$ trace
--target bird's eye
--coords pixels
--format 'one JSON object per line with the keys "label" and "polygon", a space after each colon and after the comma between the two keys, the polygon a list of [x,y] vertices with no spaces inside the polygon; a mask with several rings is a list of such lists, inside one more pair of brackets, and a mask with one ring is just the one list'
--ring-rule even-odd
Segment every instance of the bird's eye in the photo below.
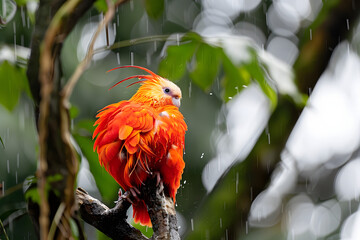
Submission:
{"label": "bird's eye", "polygon": [[169,88],[165,88],[164,91],[165,93],[169,93],[170,91],[170,89]]}

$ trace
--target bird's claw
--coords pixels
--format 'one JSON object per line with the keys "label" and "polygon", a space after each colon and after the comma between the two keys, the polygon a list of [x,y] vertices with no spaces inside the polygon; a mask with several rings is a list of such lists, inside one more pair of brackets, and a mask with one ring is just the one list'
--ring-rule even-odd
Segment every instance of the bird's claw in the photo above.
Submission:
{"label": "bird's claw", "polygon": [[120,188],[118,193],[119,195],[118,201],[123,200],[125,200],[131,203],[132,204],[134,204],[134,199],[136,203],[140,201],[140,199],[138,195],[142,194],[141,193],[138,188],[135,187],[131,188],[127,191],[124,193],[123,194]]}
{"label": "bird's claw", "polygon": [[153,173],[154,179],[156,176],[156,186],[159,186],[160,182],[162,182],[160,173],[159,172],[155,172]]}

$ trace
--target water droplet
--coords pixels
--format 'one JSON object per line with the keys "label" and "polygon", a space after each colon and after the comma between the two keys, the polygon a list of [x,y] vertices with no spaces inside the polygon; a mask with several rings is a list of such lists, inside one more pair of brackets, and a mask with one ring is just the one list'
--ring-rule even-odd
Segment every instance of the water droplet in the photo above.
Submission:
{"label": "water droplet", "polygon": [[205,157],[204,156],[204,153],[202,153],[200,157],[201,158]]}
{"label": "water droplet", "polygon": [[193,232],[194,230],[194,222],[192,217],[191,219],[191,228]]}
{"label": "water droplet", "polygon": [[117,62],[119,66],[120,64],[120,57],[119,53],[120,52],[116,53],[117,58]]}
{"label": "water droplet", "polygon": [[185,179],[183,184],[185,185],[187,181]]}
{"label": "water droplet", "polygon": [[346,19],[347,29],[348,31],[349,29],[349,19]]}
{"label": "water droplet", "polygon": [[22,5],[20,9],[21,11],[22,26],[25,27],[26,26],[26,22],[24,9]]}
{"label": "water droplet", "polygon": [[233,97],[229,97],[227,98],[231,100],[232,98]]}
{"label": "water droplet", "polygon": [[16,170],[15,172],[15,179],[17,185],[18,183],[18,175]]}
{"label": "water droplet", "polygon": [[222,218],[218,219],[220,220],[220,228],[222,228]]}
{"label": "water droplet", "polygon": [[19,153],[17,153],[17,168],[19,168]]}
{"label": "water droplet", "polygon": [[214,94],[211,92],[208,94],[211,96]]}
{"label": "water droplet", "polygon": [[238,193],[239,177],[239,173],[237,171],[236,176],[236,193]]}
{"label": "water droplet", "polygon": [[176,41],[178,47],[179,45],[180,39],[179,38],[179,34],[176,34]]}
{"label": "water droplet", "polygon": [[310,40],[312,40],[312,29],[309,30]]}
{"label": "water droplet", "polygon": [[151,54],[152,53],[148,52],[146,54],[146,59],[147,65],[150,65],[151,63]]}
{"label": "water droplet", "polygon": [[192,86],[192,82],[190,82],[189,85],[189,98],[191,98]]}
{"label": "water droplet", "polygon": [[130,52],[130,58],[131,66],[135,65],[134,64],[134,53],[132,52]]}
{"label": "water droplet", "polygon": [[116,36],[116,23],[113,23],[113,26],[114,36]]}
{"label": "water droplet", "polygon": [[247,88],[247,85],[242,85],[243,88]]}
{"label": "water droplet", "polygon": [[7,172],[10,173],[10,167],[9,160],[7,160]]}

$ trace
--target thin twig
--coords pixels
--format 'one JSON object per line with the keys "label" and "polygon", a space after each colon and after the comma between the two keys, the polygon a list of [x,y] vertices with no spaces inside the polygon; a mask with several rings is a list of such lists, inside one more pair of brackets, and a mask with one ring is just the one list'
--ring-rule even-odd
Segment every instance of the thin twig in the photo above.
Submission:
{"label": "thin twig", "polygon": [[94,54],[102,52],[107,50],[111,50],[135,45],[145,43],[157,41],[175,41],[179,40],[179,37],[178,36],[182,36],[184,34],[182,33],[178,33],[175,37],[172,33],[172,35],[157,35],[142,37],[129,40],[125,40],[117,42],[112,45],[108,47],[107,46],[105,47],[98,48],[94,50]]}
{"label": "thin twig", "polygon": [[75,71],[71,77],[70,78],[68,82],[64,87],[62,91],[63,98],[66,102],[68,100],[78,80],[90,62],[94,53],[94,47],[96,40],[100,34],[103,29],[107,26],[114,16],[115,12],[115,7],[122,3],[126,1],[127,0],[118,0],[114,5],[111,0],[107,0],[108,11],[106,13],[103,20],[102,20],[93,36],[91,41],[89,45],[87,53],[85,57],[77,67]]}
{"label": "thin twig", "polygon": [[55,215],[50,228],[48,238],[50,240],[54,238],[55,232],[58,225],[61,219],[61,218],[66,206],[65,206],[64,202],[62,202],[59,207]]}
{"label": "thin twig", "polygon": [[1,228],[5,236],[6,240],[9,240],[8,236],[6,232],[3,224],[0,218],[0,222]]}

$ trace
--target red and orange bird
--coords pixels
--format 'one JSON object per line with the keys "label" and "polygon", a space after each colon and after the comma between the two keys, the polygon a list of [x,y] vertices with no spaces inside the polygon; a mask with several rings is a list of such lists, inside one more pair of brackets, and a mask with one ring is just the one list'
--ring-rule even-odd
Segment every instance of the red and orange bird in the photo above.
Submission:
{"label": "red and orange bird", "polygon": [[[99,161],[125,191],[138,192],[138,188],[152,175],[159,173],[164,185],[164,191],[175,201],[175,196],[179,186],[185,164],[183,160],[184,140],[187,127],[183,116],[179,110],[182,95],[180,89],[177,85],[145,68],[137,66],[124,66],[108,70],[110,71],[121,68],[132,67],[142,69],[151,75],[135,75],[122,80],[113,86],[132,78],[136,78],[140,80],[132,84],[142,83],[137,92],[128,100],[121,101],[104,107],[97,115],[96,128],[92,137],[96,139],[94,145],[99,157]],[[135,222],[139,222],[143,225],[152,226],[144,200],[139,201],[133,203],[133,217]]]}

